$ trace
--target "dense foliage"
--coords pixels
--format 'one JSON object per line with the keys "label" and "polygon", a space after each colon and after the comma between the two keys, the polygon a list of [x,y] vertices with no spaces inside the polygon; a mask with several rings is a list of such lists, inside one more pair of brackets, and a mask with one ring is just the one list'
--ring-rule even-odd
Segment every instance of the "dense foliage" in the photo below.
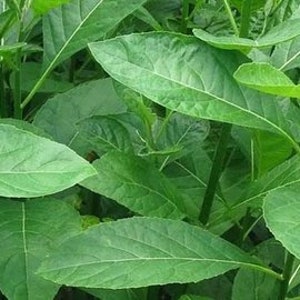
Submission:
{"label": "dense foliage", "polygon": [[300,0],[78,0],[0,0],[0,273],[0,298],[12,300],[92,299],[113,300],[208,300],[217,299],[248,300],[300,299],[300,86]]}

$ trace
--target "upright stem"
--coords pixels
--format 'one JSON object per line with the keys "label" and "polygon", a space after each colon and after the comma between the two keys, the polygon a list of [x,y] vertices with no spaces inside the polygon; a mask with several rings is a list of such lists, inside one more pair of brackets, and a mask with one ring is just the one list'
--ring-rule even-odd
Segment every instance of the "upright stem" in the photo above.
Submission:
{"label": "upright stem", "polygon": [[285,300],[288,292],[289,282],[291,275],[293,267],[294,260],[295,258],[291,253],[287,252],[286,260],[285,263],[282,275],[283,279],[281,283],[280,288],[279,300]]}
{"label": "upright stem", "polygon": [[16,70],[14,73],[14,89],[13,93],[14,97],[14,118],[17,119],[22,119],[21,99],[21,54],[21,50],[17,50],[16,57]]}
{"label": "upright stem", "polygon": [[0,61],[0,118],[3,118],[7,116],[6,98],[5,89],[5,81],[4,72],[3,63],[2,65]]}
{"label": "upright stem", "polygon": [[186,33],[187,31],[187,24],[189,16],[189,0],[182,0],[182,12],[181,27],[181,31],[182,33]]}
{"label": "upright stem", "polygon": [[250,25],[251,10],[251,6],[252,0],[244,0],[242,5],[241,14],[241,25],[239,35],[241,37],[248,37]]}
{"label": "upright stem", "polygon": [[208,222],[213,202],[220,176],[223,169],[224,161],[225,157],[232,126],[231,124],[224,123],[222,126],[221,134],[216,150],[214,157],[209,179],[207,187],[205,193],[200,213],[199,219],[204,225]]}
{"label": "upright stem", "polygon": [[239,31],[233,15],[229,4],[227,0],[223,0],[227,13],[229,17],[230,22],[233,28],[235,35],[239,36]]}

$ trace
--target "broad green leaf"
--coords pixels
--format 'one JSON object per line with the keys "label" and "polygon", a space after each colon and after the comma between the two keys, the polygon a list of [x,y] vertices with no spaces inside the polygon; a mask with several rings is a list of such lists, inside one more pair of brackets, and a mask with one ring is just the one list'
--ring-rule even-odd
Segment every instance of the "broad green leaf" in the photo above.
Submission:
{"label": "broad green leaf", "polygon": [[300,35],[299,29],[300,23],[300,19],[293,19],[282,23],[274,27],[263,36],[255,40],[248,39],[235,36],[215,36],[201,29],[194,29],[193,32],[196,37],[206,42],[215,47],[223,49],[228,49],[232,50],[234,49],[242,51],[249,51],[253,48],[261,48],[270,47],[276,44],[286,41],[290,40]]}
{"label": "broad green leaf", "polygon": [[290,136],[287,122],[276,99],[240,86],[231,75],[237,68],[243,57],[236,53],[214,49],[192,37],[171,33],[157,33],[134,34],[100,42],[92,43],[89,46],[94,57],[111,76],[125,85],[167,108],[173,110],[196,117],[231,123],[238,125],[277,132],[285,136],[297,147]]}
{"label": "broad green leaf", "polygon": [[76,151],[84,154],[89,146],[86,145],[86,141],[80,136],[77,128],[76,127],[76,123],[83,119],[96,115],[102,115],[122,113],[126,111],[126,107],[119,99],[114,90],[110,79],[104,79],[102,80],[92,81],[81,85],[62,94],[57,95],[51,99],[47,101],[37,113],[33,122],[34,125],[43,129],[57,141],[65,144]]}
{"label": "broad green leaf", "polygon": [[298,258],[300,258],[300,222],[299,218],[300,210],[300,203],[299,184],[294,184],[294,185],[284,188],[273,191],[267,194],[264,200],[263,210],[264,214],[264,218],[268,227],[271,231],[277,240],[281,242],[286,249]]}
{"label": "broad green leaf", "polygon": [[279,289],[280,281],[275,279],[276,278],[271,277],[264,273],[253,270],[241,268],[235,277],[234,282],[232,296],[231,300],[251,300],[255,299],[260,300],[267,300],[276,299],[279,293]]}
{"label": "broad green leaf", "polygon": [[191,295],[184,295],[180,297],[179,300],[213,300],[212,298],[203,296]]}
{"label": "broad green leaf", "polygon": [[1,158],[0,163],[0,196],[7,197],[38,197],[58,192],[72,186],[88,177],[95,174],[94,168],[87,162],[67,147],[42,137],[37,136],[28,131],[22,130],[10,125],[4,124],[0,124],[0,141],[1,139],[0,154]]}
{"label": "broad green leaf", "polygon": [[270,60],[270,63],[274,66],[282,71],[286,71],[300,66],[300,37],[297,37],[289,41],[277,45],[272,53]]}
{"label": "broad green leaf", "polygon": [[31,6],[35,12],[39,14],[43,14],[56,7],[66,3],[70,2],[70,0],[46,0],[48,1],[40,0],[33,0]]}
{"label": "broad green leaf", "polygon": [[130,135],[127,129],[117,117],[121,115],[108,115],[106,116],[94,116],[90,118],[83,120],[78,123],[78,129],[80,133],[89,141],[93,148],[93,150],[100,154],[103,152],[107,152],[113,150],[117,150],[127,152],[133,152],[133,147],[130,139]]}
{"label": "broad green leaf", "polygon": [[132,218],[103,224],[91,228],[62,244],[57,251],[53,251],[49,258],[44,262],[39,270],[39,274],[51,281],[72,286],[118,289],[127,288],[135,288],[153,285],[161,285],[169,283],[183,283],[200,281],[224,273],[229,270],[243,266],[256,269],[270,273],[275,273],[264,267],[255,259],[235,246],[205,230],[190,225],[181,221],[155,218]]}
{"label": "broad green leaf", "polygon": [[241,65],[234,75],[235,79],[245,86],[267,93],[287,97],[291,97],[300,98],[300,85],[296,85],[281,71],[275,68],[267,63],[249,63]]}
{"label": "broad green leaf", "polygon": [[150,163],[140,158],[133,155],[114,151],[106,154],[92,164],[98,172],[98,174],[80,183],[82,186],[116,201],[133,211],[145,216],[162,217],[174,219],[179,219],[184,217],[182,198],[173,184]]}
{"label": "broad green leaf", "polygon": [[51,252],[53,248],[66,239],[80,232],[80,218],[78,212],[64,202],[52,199],[46,200],[41,199],[35,200],[28,200],[24,202],[17,202],[1,199],[0,204],[0,237],[1,241],[0,272],[0,287],[3,294],[10,300],[52,300],[59,289],[59,285],[44,279],[36,274],[37,269],[46,256]]}
{"label": "broad green leaf", "polygon": [[84,291],[96,297],[98,297],[102,300],[110,300],[114,299],[119,300],[147,300],[147,291],[144,287],[140,289],[123,289],[119,290],[101,289],[84,289]]}

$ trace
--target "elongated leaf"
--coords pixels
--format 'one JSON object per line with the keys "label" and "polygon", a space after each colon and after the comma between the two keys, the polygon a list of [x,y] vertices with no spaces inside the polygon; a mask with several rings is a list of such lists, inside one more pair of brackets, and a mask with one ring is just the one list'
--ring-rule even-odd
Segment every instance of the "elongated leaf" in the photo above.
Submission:
{"label": "elongated leaf", "polygon": [[273,27],[272,29],[263,36],[255,40],[254,40],[232,36],[229,37],[225,36],[223,37],[215,36],[201,29],[194,29],[193,32],[196,37],[206,42],[215,47],[223,49],[234,49],[244,51],[248,51],[254,48],[260,48],[269,47],[294,38],[300,35],[299,29],[300,23],[300,19],[292,19],[294,20],[289,20],[278,25]]}
{"label": "elongated leaf", "polygon": [[68,188],[86,178],[95,174],[94,168],[70,149],[65,146],[31,133],[6,124],[0,124],[0,138],[1,142],[0,149],[0,196],[9,197],[38,197],[57,192]]}
{"label": "elongated leaf", "polygon": [[93,165],[99,173],[82,182],[81,185],[93,191],[115,200],[133,211],[146,216],[164,217],[166,218],[179,219],[184,217],[183,206],[183,200],[174,186],[152,165],[146,161],[136,156],[119,152],[109,152],[94,163]]}
{"label": "elongated leaf", "polygon": [[92,228],[62,244],[57,251],[53,252],[48,260],[44,262],[39,271],[42,276],[55,282],[75,286],[96,287],[116,289],[127,288],[132,288],[176,282],[180,283],[193,282],[216,276],[241,265],[269,272],[255,260],[238,248],[206,231],[180,221],[163,219],[139,218],[132,218],[103,224]]}
{"label": "elongated leaf", "polygon": [[45,280],[36,274],[36,270],[49,252],[61,242],[75,234],[80,233],[80,218],[77,212],[70,206],[63,202],[52,199],[48,200],[29,200],[25,202],[15,202],[1,199],[0,204],[0,237],[1,241],[0,272],[0,286],[1,290],[9,300],[52,300],[59,288],[59,285]]}
{"label": "elongated leaf", "polygon": [[237,81],[244,85],[257,90],[267,93],[287,97],[291,97],[300,98],[300,85],[296,85],[281,71],[275,68],[267,63],[251,63],[247,64],[243,64],[235,73],[234,76]]}
{"label": "elongated leaf", "polygon": [[85,119],[78,123],[78,129],[81,134],[88,140],[93,147],[93,149],[99,153],[103,151],[107,151],[116,150],[128,152],[133,151],[133,149],[128,130],[126,128],[118,118],[118,115],[109,115],[107,116],[95,116],[91,118]]}
{"label": "elongated leaf", "polygon": [[150,99],[170,109],[193,116],[237,124],[243,126],[274,131],[282,134],[292,141],[287,129],[288,125],[278,104],[278,100],[240,86],[236,83],[231,74],[236,70],[242,57],[237,54],[212,48],[194,38],[172,33],[148,33],[144,34],[135,34],[101,42],[91,43],[89,46],[94,57],[111,76],[125,85],[143,94]]}
{"label": "elongated leaf", "polygon": [[218,217],[213,221],[217,223],[223,219],[226,212],[232,214],[236,215],[239,210],[243,208],[250,207],[261,207],[263,198],[270,192],[275,191],[300,183],[300,158],[298,154],[292,158],[286,161],[270,171],[266,174],[251,184],[240,197],[240,198],[236,203],[231,206],[230,210],[225,207],[218,213]]}
{"label": "elongated leaf", "polygon": [[45,15],[43,25],[45,53],[44,51],[44,66],[45,70],[51,69],[56,65],[66,59],[79,50],[87,46],[87,43],[100,39],[123,19],[146,2],[146,0],[135,0],[131,1],[119,0],[73,0],[67,4],[52,10],[49,14]]}
{"label": "elongated leaf", "polygon": [[270,192],[265,198],[264,201],[263,212],[264,210],[264,217],[268,227],[274,235],[276,239],[280,241],[286,249],[293,254],[298,258],[300,258],[300,222],[299,218],[300,210],[300,203],[299,184],[294,184],[294,185],[281,189]]}
{"label": "elongated leaf", "polygon": [[96,115],[103,115],[121,113],[126,111],[126,107],[119,99],[114,90],[110,79],[104,79],[90,82],[79,86],[62,94],[56,96],[46,102],[39,111],[35,117],[33,124],[43,129],[57,141],[65,144],[79,153],[85,154],[86,148],[86,141],[80,137],[76,123],[83,119]]}
{"label": "elongated leaf", "polygon": [[102,300],[110,300],[114,299],[121,300],[146,300],[147,298],[147,290],[146,288],[142,288],[140,289],[124,289],[120,290],[100,289],[83,289],[88,293],[89,293]]}

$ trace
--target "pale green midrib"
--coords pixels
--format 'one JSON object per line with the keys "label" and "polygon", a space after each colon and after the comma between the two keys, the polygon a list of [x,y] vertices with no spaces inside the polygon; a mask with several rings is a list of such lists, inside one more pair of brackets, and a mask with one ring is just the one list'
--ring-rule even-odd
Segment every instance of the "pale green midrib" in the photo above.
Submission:
{"label": "pale green midrib", "polygon": [[[206,91],[200,90],[173,79],[168,78],[160,74],[141,67],[128,61],[125,61],[125,63],[130,65],[152,75],[159,77],[165,80],[173,82],[180,86],[182,86],[187,89],[190,89],[195,91],[206,95],[235,108],[236,109],[240,110],[247,114],[249,114],[262,121],[274,128],[282,135],[286,137],[293,146],[298,153],[300,153],[300,148],[299,146],[289,134],[274,123],[273,123],[267,119],[249,110],[247,110],[233,103],[228,101],[224,98],[221,98]],[[107,73],[111,74],[115,74],[115,72],[111,72],[110,73],[109,68],[106,68],[106,64],[101,62],[95,54],[94,56],[99,63],[103,66]],[[138,93],[145,94],[145,93],[141,91],[137,88],[133,88],[133,90],[137,91]],[[152,99],[151,94],[148,98]],[[117,76],[113,76],[113,77],[118,78],[118,73]],[[161,104],[156,100],[157,101],[152,101],[159,103],[157,104]],[[246,98],[245,101],[247,101]]]}
{"label": "pale green midrib", "polygon": [[26,289],[27,299],[30,299],[29,290],[29,283],[28,264],[28,248],[26,234],[26,216],[25,205],[23,202],[21,207],[22,209],[22,237],[23,247],[24,257],[25,273],[25,277]]}
{"label": "pale green midrib", "polygon": [[282,65],[279,69],[281,71],[294,60],[300,55],[300,51],[299,51],[294,55]]}
{"label": "pale green midrib", "polygon": [[50,72],[58,60],[60,56],[81,28],[82,26],[87,20],[96,10],[104,0],[100,0],[95,6],[87,15],[77,27],[64,44],[57,54],[50,63],[40,78],[24,101],[22,103],[20,108],[24,108],[29,102],[38,89],[39,89]]}

